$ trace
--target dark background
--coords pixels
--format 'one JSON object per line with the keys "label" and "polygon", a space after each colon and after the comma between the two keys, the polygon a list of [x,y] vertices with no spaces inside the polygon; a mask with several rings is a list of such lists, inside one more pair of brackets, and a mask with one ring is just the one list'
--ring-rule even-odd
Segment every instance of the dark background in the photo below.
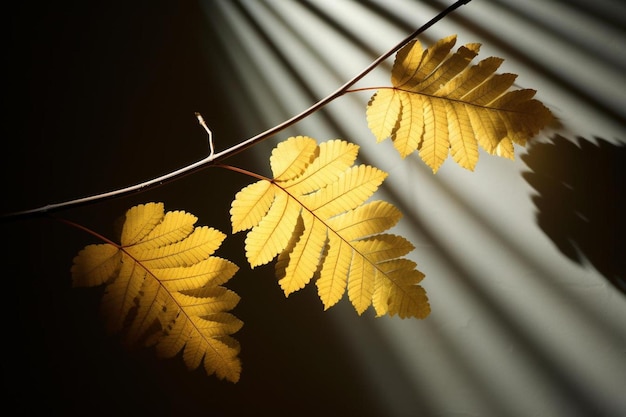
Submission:
{"label": "dark background", "polygon": [[[243,234],[228,237],[217,254],[237,263],[241,269],[228,285],[243,298],[234,312],[246,325],[234,336],[242,343],[243,372],[239,383],[233,384],[205,375],[203,370],[187,372],[181,358],[157,360],[151,350],[125,351],[114,337],[105,335],[97,313],[101,289],[71,289],[70,269],[74,255],[88,243],[98,243],[91,235],[43,217],[1,223],[4,243],[5,319],[10,325],[3,342],[4,407],[16,415],[256,415],[267,411],[275,415],[381,415],[372,396],[365,395],[350,354],[339,342],[312,287],[286,299],[274,279],[272,265],[251,272],[243,256]],[[5,80],[5,109],[2,175],[2,214],[104,192],[141,182],[203,158],[208,152],[206,135],[193,115],[200,111],[220,142],[218,151],[245,138],[238,127],[237,112],[224,105],[226,94],[236,94],[214,76],[203,51],[211,46],[211,33],[196,2],[81,2],[71,6],[49,3],[22,3],[6,16],[9,46],[4,61],[9,73]],[[167,210],[183,209],[200,217],[198,222],[230,233],[228,211],[234,194],[251,180],[237,173],[211,168],[146,192],[55,213],[113,239],[113,222],[131,206],[148,201],[163,201]],[[264,172],[270,156],[244,152],[227,162]]]}

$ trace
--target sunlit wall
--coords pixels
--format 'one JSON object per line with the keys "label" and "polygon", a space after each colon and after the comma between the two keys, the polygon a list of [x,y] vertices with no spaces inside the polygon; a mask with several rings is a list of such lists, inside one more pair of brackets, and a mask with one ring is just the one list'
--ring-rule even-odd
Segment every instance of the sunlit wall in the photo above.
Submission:
{"label": "sunlit wall", "polygon": [[[470,173],[448,160],[435,176],[416,155],[401,160],[389,140],[377,145],[367,127],[364,110],[372,91],[346,95],[257,148],[255,155],[268,155],[275,142],[300,133],[321,141],[339,137],[359,144],[361,160],[390,173],[379,195],[400,207],[405,215],[397,229],[417,246],[410,256],[426,274],[425,285],[433,311],[425,321],[358,316],[346,301],[326,312],[326,325],[333,326],[361,369],[364,400],[386,410],[386,416],[618,416],[626,414],[626,291],[624,284],[624,185],[626,96],[625,6],[617,1],[586,2],[474,0],[439,22],[418,38],[425,45],[450,34],[458,34],[458,44],[482,42],[479,58],[495,55],[506,59],[500,71],[519,74],[515,86],[537,89],[537,97],[552,110],[563,126],[545,131],[526,148],[517,147],[514,162],[481,153],[476,170]],[[395,0],[391,1],[241,1],[205,1],[203,5],[210,29],[205,58],[230,89],[228,106],[249,138],[293,116],[329,94],[452,2]],[[390,59],[357,84],[357,88],[389,85]],[[327,378],[341,377],[326,369]]]}

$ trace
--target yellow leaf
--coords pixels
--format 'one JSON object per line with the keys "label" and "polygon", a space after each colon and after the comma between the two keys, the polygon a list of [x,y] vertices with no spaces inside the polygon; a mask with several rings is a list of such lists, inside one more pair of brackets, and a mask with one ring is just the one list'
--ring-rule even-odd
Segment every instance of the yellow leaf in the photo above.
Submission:
{"label": "yellow leaf", "polygon": [[418,40],[411,42],[398,51],[392,70],[391,87],[379,89],[368,102],[367,113],[368,126],[378,142],[390,137],[402,158],[416,152],[431,169],[436,173],[450,153],[456,163],[469,170],[474,169],[479,157],[478,145],[489,153],[513,159],[514,155],[513,144],[523,145],[554,119],[551,113],[540,101],[533,99],[536,91],[527,89],[509,91],[516,78],[515,74],[495,74],[503,60],[496,57],[489,57],[472,66],[471,61],[478,53],[480,44],[473,43],[462,46],[454,53],[450,52],[456,41],[456,35],[443,38],[424,51]]}
{"label": "yellow leaf", "polygon": [[126,342],[131,345],[139,343],[155,345],[159,356],[170,357],[184,349],[183,358],[189,369],[196,369],[202,362],[207,373],[234,382],[238,381],[241,370],[238,344],[230,335],[239,330],[243,323],[228,312],[239,302],[239,296],[221,286],[235,274],[239,267],[229,261],[211,255],[218,249],[225,237],[223,233],[208,227],[194,227],[197,217],[181,211],[164,213],[162,203],[149,203],[131,208],[127,211],[119,248],[109,244],[88,246],[75,257],[71,272],[74,286],[107,284],[100,307],[110,332],[124,332]]}
{"label": "yellow leaf", "polygon": [[[249,202],[257,200],[260,186],[248,186],[236,194],[231,211],[232,229],[238,229],[244,224],[250,229],[246,237],[246,255],[252,267],[269,262],[277,257],[276,272],[280,285],[286,296],[303,288],[315,277],[319,296],[326,310],[337,303],[346,292],[357,313],[361,314],[372,304],[378,280],[390,280],[383,285],[391,295],[389,299],[378,299],[377,311],[388,311],[390,315],[425,317],[429,308],[427,297],[408,297],[414,290],[406,287],[416,285],[415,280],[398,279],[395,271],[387,272],[386,262],[398,259],[412,250],[413,246],[403,237],[382,233],[397,223],[402,214],[391,204],[379,201],[367,202],[388,175],[384,172],[368,165],[352,165],[356,159],[358,146],[335,139],[318,145],[314,139],[300,136],[288,139],[273,150],[271,162],[274,173],[280,175],[281,179],[263,180],[272,190],[262,192],[274,196],[268,209],[263,208],[264,215],[252,217],[242,213],[250,213]],[[407,274],[423,276],[419,271]],[[414,300],[420,305],[411,305]]]}

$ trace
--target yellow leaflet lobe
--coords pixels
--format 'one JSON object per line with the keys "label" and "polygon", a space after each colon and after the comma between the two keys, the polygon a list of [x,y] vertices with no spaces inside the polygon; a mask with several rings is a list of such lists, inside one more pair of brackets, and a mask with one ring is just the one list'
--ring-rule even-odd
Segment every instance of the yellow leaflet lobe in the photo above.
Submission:
{"label": "yellow leaflet lobe", "polygon": [[424,119],[423,104],[420,96],[415,96],[402,91],[397,93],[396,96],[401,103],[402,111],[401,116],[397,121],[396,128],[391,137],[395,148],[403,159],[418,148],[424,137]]}
{"label": "yellow leaflet lobe", "polygon": [[147,248],[142,245],[137,245],[128,248],[128,252],[133,256],[142,260],[142,264],[147,267],[154,268],[168,268],[193,265],[205,259],[210,255],[218,248],[225,237],[223,233],[209,227],[204,226],[197,227],[182,240],[157,246],[151,245]]}
{"label": "yellow leaflet lobe", "polygon": [[286,296],[303,288],[311,279],[316,271],[326,243],[326,226],[308,211],[303,211],[301,218],[301,233],[293,234],[297,239],[289,250],[283,251],[279,256],[276,267],[277,275],[279,279],[279,283]]}
{"label": "yellow leaflet lobe", "polygon": [[394,206],[384,201],[373,201],[362,205],[357,208],[331,218],[326,223],[327,225],[341,235],[345,239],[350,241],[380,233],[394,226],[402,218],[402,213]]}
{"label": "yellow leaflet lobe", "polygon": [[214,374],[219,378],[237,382],[241,371],[238,343],[230,336],[242,326],[241,321],[229,313],[239,301],[239,296],[221,286],[234,275],[239,268],[229,261],[211,256],[226,237],[223,233],[208,227],[195,227],[196,216],[180,211],[163,213],[163,203],[149,203],[131,208],[127,211],[122,233],[122,243],[119,248],[111,245],[91,245],[78,252],[71,270],[74,286],[106,284],[101,306],[109,332],[123,332],[128,344],[156,345],[160,355],[170,357],[183,350],[183,358],[189,369],[195,369],[202,363],[208,374]]}
{"label": "yellow leaflet lobe", "polygon": [[112,281],[108,282],[101,303],[101,310],[108,332],[115,333],[122,331],[125,320],[131,309],[135,308],[135,299],[139,297],[148,273],[132,257],[120,250],[120,267],[117,275]]}
{"label": "yellow leaflet lobe", "polygon": [[355,161],[358,153],[359,146],[340,140],[330,140],[319,145],[319,151],[316,157],[297,178],[291,181],[281,183],[281,186],[290,189],[292,193],[307,194],[320,189],[336,181]]}
{"label": "yellow leaflet lobe", "polygon": [[393,132],[397,129],[398,119],[401,114],[402,108],[402,101],[396,97],[397,92],[393,89],[382,89],[373,95],[367,107],[366,114],[368,124],[378,143],[391,136]]}
{"label": "yellow leaflet lobe", "polygon": [[[407,83],[410,88],[414,88],[414,85],[420,83],[432,74],[435,70],[448,55],[451,49],[456,44],[456,35],[452,35],[441,39],[425,51],[423,58],[415,75]],[[396,69],[393,67],[392,72]]]}
{"label": "yellow leaflet lobe", "polygon": [[120,253],[118,248],[109,244],[101,244],[99,245],[88,245],[74,258],[74,262],[72,268],[73,285],[77,287],[80,286],[97,286],[105,283],[115,276],[120,266]]}
{"label": "yellow leaflet lobe", "polygon": [[[429,308],[426,297],[404,297],[415,290],[408,287],[419,285],[415,281],[396,279],[390,283],[386,268],[378,266],[407,254],[414,247],[402,237],[382,233],[397,223],[402,214],[389,203],[378,201],[367,202],[387,176],[385,172],[367,165],[352,165],[357,156],[357,147],[344,141],[332,140],[312,148],[310,138],[293,137],[278,145],[272,154],[272,166],[285,180],[267,181],[273,196],[268,209],[260,210],[265,214],[254,221],[244,222],[238,212],[250,212],[248,201],[254,200],[248,186],[235,195],[231,211],[233,226],[245,223],[249,231],[246,237],[246,255],[252,267],[269,262],[277,257],[276,274],[286,296],[303,288],[315,279],[319,296],[325,309],[335,305],[346,292],[357,313],[361,314],[372,304],[377,280],[383,280],[392,298],[381,301],[390,315],[402,313],[404,317],[412,316],[412,311],[424,318]],[[399,309],[394,307],[396,303],[407,304],[406,308]],[[279,161],[281,155],[290,160],[286,163]],[[395,293],[402,297],[401,301],[394,300]],[[419,271],[407,273],[423,276]],[[421,305],[412,305],[413,300]]]}
{"label": "yellow leaflet lobe", "polygon": [[[415,269],[415,265],[412,261],[405,259],[397,259],[378,264],[379,268],[387,275],[388,279],[382,279],[377,275],[375,282],[375,286],[373,302],[376,313],[379,316],[386,314],[392,315],[397,314],[401,317],[412,317],[423,318],[427,317],[430,312],[429,306],[425,291],[421,286],[415,285],[423,280],[424,275]],[[392,303],[387,301],[392,299]]]}
{"label": "yellow leaflet lobe", "polygon": [[440,101],[436,99],[427,97],[422,102],[424,114],[424,127],[423,138],[420,149],[420,155],[425,163],[435,172],[440,168],[448,154],[450,146],[446,108],[444,102]]}
{"label": "yellow leaflet lobe", "polygon": [[160,223],[164,215],[164,207],[162,203],[150,203],[152,204],[139,205],[131,208],[126,214],[126,221],[125,221],[121,237],[121,241],[123,245],[131,245],[136,243],[143,239],[158,223]]}
{"label": "yellow leaflet lobe", "polygon": [[456,35],[443,38],[424,51],[419,41],[413,41],[397,52],[391,76],[392,87],[378,90],[368,102],[367,111],[368,126],[378,142],[390,137],[402,158],[416,151],[423,160],[436,173],[450,153],[456,163],[469,170],[474,170],[478,159],[478,146],[484,148],[488,153],[509,158],[514,158],[514,143],[522,146],[554,119],[551,113],[540,101],[532,98],[534,90],[510,90],[517,75],[495,73],[503,61],[500,57],[489,57],[474,65],[470,65],[473,58],[478,54],[479,44],[473,43],[462,46],[454,53],[449,53],[456,42]]}
{"label": "yellow leaflet lobe", "polygon": [[465,106],[452,102],[446,102],[445,104],[449,135],[450,152],[455,162],[464,168],[469,170],[473,170],[478,159],[479,154],[478,147],[478,141],[474,133],[469,115]]}
{"label": "yellow leaflet lobe", "polygon": [[251,227],[256,226],[266,213],[273,201],[275,189],[271,185],[269,181],[262,180],[246,187],[237,193],[233,204],[230,210],[233,233],[251,228]]}
{"label": "yellow leaflet lobe", "polygon": [[384,262],[386,260],[398,258],[407,254],[413,250],[414,246],[403,237],[390,234],[379,234],[374,236],[363,238],[354,242],[354,248],[360,253],[367,256],[367,258],[376,263]]}
{"label": "yellow leaflet lobe", "polygon": [[280,181],[284,181],[292,179],[301,174],[306,167],[315,156],[315,152],[318,148],[315,140],[311,138],[302,136],[294,137],[292,141],[285,141],[280,143],[273,151],[270,160],[271,167],[275,180]]}
{"label": "yellow leaflet lobe", "polygon": [[245,241],[246,254],[251,267],[254,267],[268,263],[279,253],[285,248],[292,234],[298,218],[300,206],[285,193],[276,193],[276,196],[271,207],[267,213],[261,220],[248,234]]}
{"label": "yellow leaflet lobe", "polygon": [[318,294],[323,303],[325,310],[336,304],[343,296],[346,289],[348,273],[352,260],[353,248],[336,233],[330,234],[327,249],[328,253],[325,257],[319,279],[316,282],[318,290]]}
{"label": "yellow leaflet lobe", "polygon": [[165,246],[165,245],[177,242],[188,236],[194,229],[194,225],[198,218],[191,214],[179,211],[162,213],[158,223],[154,224],[153,223],[143,222],[139,214],[135,215],[127,215],[127,220],[123,228],[122,236],[126,235],[127,223],[133,225],[138,223],[142,225],[142,230],[148,232],[142,237],[140,241],[131,242],[127,242],[122,239],[121,244],[125,246],[132,247],[136,250],[146,250]]}
{"label": "yellow leaflet lobe", "polygon": [[457,52],[444,61],[441,65],[434,70],[432,76],[429,77],[420,82],[420,91],[424,94],[433,94],[439,91],[444,85],[448,85],[450,80],[454,78],[469,65],[471,61],[478,53],[480,48],[480,44],[473,43],[460,47]]}
{"label": "yellow leaflet lobe", "polygon": [[371,304],[374,291],[374,287],[375,267],[363,256],[355,256],[350,265],[350,269],[348,275],[350,278],[355,277],[359,277],[359,279],[349,279],[348,284],[348,296],[356,311],[360,316]]}
{"label": "yellow leaflet lobe", "polygon": [[333,183],[315,193],[301,196],[300,201],[323,218],[328,218],[334,215],[342,213],[357,207],[362,204],[370,197],[371,197],[386,177],[386,173],[373,167],[364,165],[359,165],[348,169]]}
{"label": "yellow leaflet lobe", "polygon": [[400,49],[396,55],[391,76],[393,85],[399,87],[404,87],[406,83],[415,78],[423,59],[425,52],[422,48],[422,46],[418,41],[414,40],[407,44],[408,47]]}

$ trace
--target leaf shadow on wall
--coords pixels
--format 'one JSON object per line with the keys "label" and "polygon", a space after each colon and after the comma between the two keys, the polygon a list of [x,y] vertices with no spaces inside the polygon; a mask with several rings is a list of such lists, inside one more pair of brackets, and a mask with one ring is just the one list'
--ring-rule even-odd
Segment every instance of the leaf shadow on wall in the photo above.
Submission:
{"label": "leaf shadow on wall", "polygon": [[626,296],[626,221],[624,217],[626,212],[626,144],[617,145],[596,137],[594,142],[582,137],[573,140],[560,135],[554,135],[550,142],[533,144],[522,159],[530,170],[523,173],[523,177],[538,193],[532,197],[537,210],[537,223],[563,254],[573,261],[582,265],[588,262],[620,291]]}

